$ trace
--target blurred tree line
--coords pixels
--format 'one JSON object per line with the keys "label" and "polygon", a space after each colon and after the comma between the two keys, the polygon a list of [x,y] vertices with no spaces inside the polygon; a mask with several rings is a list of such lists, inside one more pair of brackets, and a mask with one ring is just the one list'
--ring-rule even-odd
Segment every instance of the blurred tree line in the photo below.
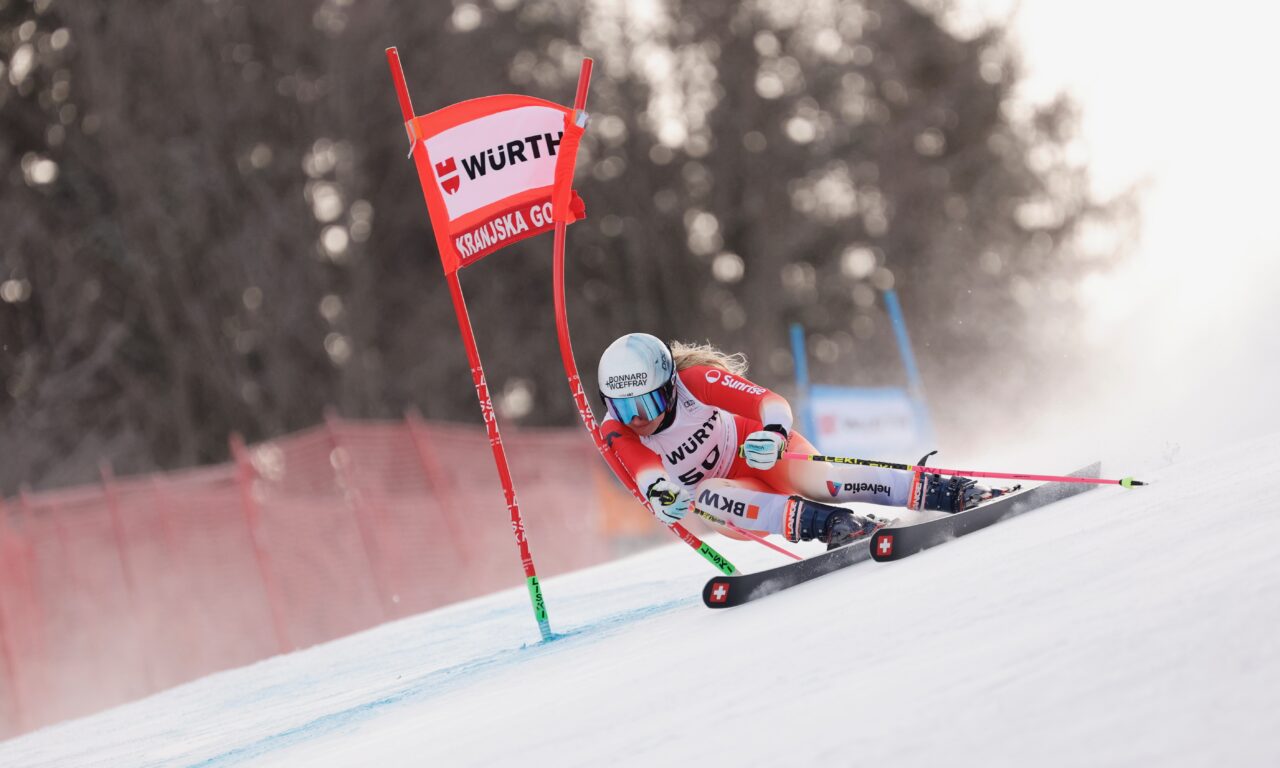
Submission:
{"label": "blurred tree line", "polygon": [[[123,473],[222,460],[233,429],[253,441],[314,425],[329,404],[348,417],[398,418],[411,405],[432,419],[476,421],[478,411],[382,50],[399,46],[418,114],[475,96],[515,91],[569,103],[582,55],[597,59],[577,183],[589,217],[570,228],[567,289],[583,380],[593,381],[595,356],[613,337],[630,330],[717,343],[749,354],[754,379],[785,390],[791,373],[786,326],[796,320],[808,328],[814,379],[833,383],[897,384],[902,376],[878,291],[899,290],[937,412],[991,388],[992,377],[1019,385],[1068,350],[1080,277],[1112,263],[1120,209],[1091,200],[1071,103],[1017,109],[1018,59],[1001,28],[959,36],[943,23],[948,7],[893,0],[653,0],[460,0],[456,2],[181,0],[166,3],[0,0],[0,492],[91,480],[103,455]],[[506,424],[568,424],[575,421],[555,347],[549,234],[509,248],[461,274],[489,377]]]}

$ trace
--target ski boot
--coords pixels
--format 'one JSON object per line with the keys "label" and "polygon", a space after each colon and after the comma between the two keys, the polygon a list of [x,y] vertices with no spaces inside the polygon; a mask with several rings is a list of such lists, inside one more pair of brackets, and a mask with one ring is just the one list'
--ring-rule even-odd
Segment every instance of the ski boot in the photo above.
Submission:
{"label": "ski boot", "polygon": [[975,480],[958,476],[946,477],[930,473],[918,473],[911,487],[909,508],[939,511],[954,514],[974,507],[986,501],[1018,490],[1020,486],[1016,485],[1008,488],[989,488],[978,485]]}
{"label": "ski boot", "polygon": [[816,539],[826,543],[828,551],[867,537],[887,523],[878,517],[866,517],[844,508],[824,504],[797,496],[790,496],[784,522],[784,536],[791,542],[809,541]]}
{"label": "ski boot", "polygon": [[[938,511],[954,514],[974,507],[988,500],[1019,490],[1021,486],[1017,485],[1006,488],[989,488],[978,485],[974,479],[955,476],[945,478],[938,474],[917,471],[908,494],[908,509]],[[936,449],[926,454],[917,462],[917,466],[923,467],[931,456],[937,453]]]}

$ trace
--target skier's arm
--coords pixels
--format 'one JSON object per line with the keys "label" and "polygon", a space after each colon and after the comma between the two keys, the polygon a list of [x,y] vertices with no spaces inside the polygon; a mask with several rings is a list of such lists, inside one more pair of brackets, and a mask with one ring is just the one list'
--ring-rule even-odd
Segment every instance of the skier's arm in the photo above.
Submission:
{"label": "skier's arm", "polygon": [[744,456],[749,466],[764,470],[772,468],[784,452],[793,426],[793,415],[789,404],[785,398],[738,375],[731,374],[718,368],[695,366],[680,372],[682,381],[693,394],[705,403],[722,408],[730,412],[758,420],[764,428],[747,435],[743,442]]}
{"label": "skier's arm", "polygon": [[789,435],[792,429],[794,419],[790,405],[785,398],[739,375],[731,374],[709,366],[695,366],[679,372],[681,380],[693,395],[703,402],[758,421],[765,426],[776,425]]}
{"label": "skier's arm", "polygon": [[622,426],[610,416],[601,425],[602,434],[623,465],[635,480],[641,492],[645,495],[654,514],[662,524],[671,525],[682,519],[688,511],[691,500],[689,493],[680,485],[672,481],[666,473],[659,456],[644,446],[634,432]]}

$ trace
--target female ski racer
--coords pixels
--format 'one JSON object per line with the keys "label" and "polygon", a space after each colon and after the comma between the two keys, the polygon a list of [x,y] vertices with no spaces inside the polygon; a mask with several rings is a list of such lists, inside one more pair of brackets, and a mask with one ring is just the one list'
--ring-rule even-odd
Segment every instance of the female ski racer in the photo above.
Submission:
{"label": "female ski racer", "polygon": [[792,410],[785,399],[745,378],[746,362],[742,355],[728,355],[709,345],[666,344],[652,335],[632,332],[614,341],[601,356],[598,372],[599,391],[609,413],[600,429],[645,495],[659,521],[669,526],[683,519],[692,505],[702,517],[721,525],[781,535],[791,542],[821,540],[831,549],[866,536],[898,515],[854,512],[831,503],[861,502],[887,506],[957,512],[1003,492],[980,487],[972,479],[873,467],[780,460],[785,450],[816,454],[806,437],[793,431]]}

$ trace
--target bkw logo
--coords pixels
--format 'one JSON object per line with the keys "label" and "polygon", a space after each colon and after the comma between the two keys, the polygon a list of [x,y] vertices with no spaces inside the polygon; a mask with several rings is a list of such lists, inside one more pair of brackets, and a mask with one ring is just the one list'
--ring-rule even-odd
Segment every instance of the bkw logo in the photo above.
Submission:
{"label": "bkw logo", "polygon": [[730,514],[752,520],[757,519],[759,515],[759,507],[755,505],[750,505],[743,502],[737,501],[708,490],[703,490],[699,495],[697,501],[699,508],[704,510],[713,509],[723,513]]}

